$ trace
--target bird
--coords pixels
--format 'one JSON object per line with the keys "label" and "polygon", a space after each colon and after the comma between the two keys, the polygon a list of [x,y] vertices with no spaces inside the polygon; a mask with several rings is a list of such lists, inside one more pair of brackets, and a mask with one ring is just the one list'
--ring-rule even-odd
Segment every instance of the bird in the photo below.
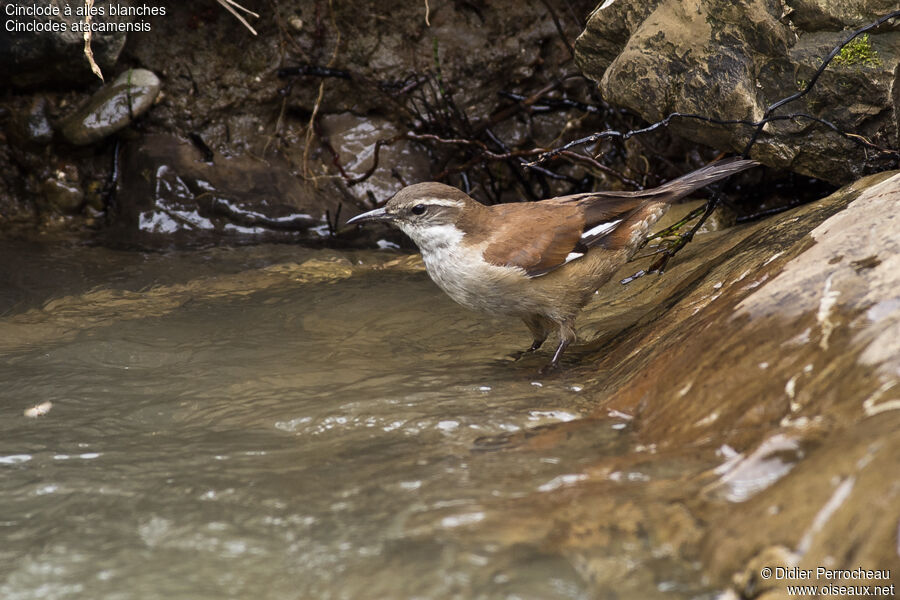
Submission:
{"label": "bird", "polygon": [[542,374],[556,368],[565,349],[576,340],[575,319],[597,290],[637,252],[653,224],[666,212],[672,203],[705,186],[760,164],[753,160],[735,157],[714,162],[652,189],[632,191],[598,191],[555,197],[538,201],[483,205],[457,188],[437,182],[418,183],[402,188],[381,207],[350,218],[346,224],[384,223],[401,230],[419,247],[428,275],[450,298],[467,308],[495,315],[510,315],[522,318],[534,341],[521,355],[537,351],[552,332],[558,333],[558,345]]}

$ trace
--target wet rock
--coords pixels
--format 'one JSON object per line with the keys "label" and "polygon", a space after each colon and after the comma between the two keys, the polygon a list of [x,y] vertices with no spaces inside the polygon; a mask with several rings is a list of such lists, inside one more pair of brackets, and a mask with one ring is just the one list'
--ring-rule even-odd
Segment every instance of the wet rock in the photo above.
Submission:
{"label": "wet rock", "polygon": [[40,184],[40,198],[38,204],[45,213],[54,214],[72,215],[80,212],[84,204],[85,194],[82,188],[78,169],[74,164],[64,163],[54,170],[52,175]]}
{"label": "wet rock", "polygon": [[160,81],[154,73],[144,69],[129,69],[96,93],[84,104],[60,122],[60,131],[68,142],[78,145],[84,145],[96,142],[127,126],[151,107],[160,91]]}
{"label": "wet rock", "polygon": [[848,567],[884,567],[897,559],[890,531],[900,519],[898,440],[893,433],[900,424],[900,405],[895,392],[900,381],[900,300],[900,242],[896,209],[900,196],[900,174],[885,173],[862,180],[825,199],[748,228],[734,228],[718,235],[704,255],[718,257],[698,275],[664,284],[681,299],[660,318],[651,318],[604,351],[598,369],[610,368],[605,385],[613,400],[604,406],[635,414],[645,442],[672,447],[689,441],[737,450],[713,473],[712,496],[694,506],[712,524],[700,545],[705,560],[723,581],[740,570],[760,547],[777,543],[796,551],[799,566],[831,564]]}
{"label": "wet rock", "polygon": [[[645,597],[652,581],[630,588],[645,572],[664,573],[670,561],[693,559],[704,566],[691,581],[707,578],[714,590],[732,586],[729,598],[782,597],[791,578],[763,580],[762,567],[890,569],[897,561],[896,535],[900,516],[900,336],[900,214],[900,172],[871,175],[828,197],[761,222],[700,236],[661,278],[642,278],[624,287],[616,282],[639,269],[641,264],[627,264],[584,311],[580,335],[589,341],[561,374],[543,386],[579,381],[596,407],[591,417],[518,434],[523,456],[537,449],[567,452],[608,434],[614,415],[627,417],[634,436],[627,451],[585,455],[569,485],[482,509],[497,518],[481,521],[482,537],[490,543],[523,545],[560,552],[599,590],[613,589],[624,597]],[[634,564],[625,548],[647,545],[657,562]],[[525,377],[547,358],[539,356],[515,364]],[[666,584],[690,585],[672,576]]]}
{"label": "wet rock", "polygon": [[[377,141],[389,141],[401,132],[397,127],[385,119],[370,116],[364,117],[349,113],[325,115],[321,120],[322,131],[338,154],[338,160],[347,175],[354,179],[364,177],[372,167],[375,157],[375,148]],[[377,199],[387,199],[407,184],[430,179],[428,157],[410,141],[400,140],[388,145],[384,145],[379,149],[377,166],[368,179],[350,187],[350,191],[361,201],[367,201],[370,193]]]}
{"label": "wet rock", "polygon": [[[576,45],[577,62],[586,75],[598,82],[603,97],[654,122],[673,112],[698,114],[721,119],[757,120],[769,105],[804,88],[828,52],[847,36],[845,29],[874,20],[891,9],[888,2],[874,0],[849,4],[840,2],[790,2],[783,16],[782,4],[761,2],[736,3],[719,0],[657,0],[653,2],[619,0],[602,4],[592,14]],[[847,132],[862,135],[885,147],[898,146],[897,97],[893,92],[900,55],[897,32],[889,29],[858,39],[830,65],[809,95],[783,108],[779,114],[800,112],[826,119]],[[834,183],[846,183],[866,173],[890,168],[897,163],[886,156],[875,156],[829,129],[806,120],[770,122],[752,151],[752,156],[769,165],[789,169]],[[752,132],[748,127],[715,125],[692,120],[674,120],[670,128],[681,136],[713,147],[743,150]]]}
{"label": "wet rock", "polygon": [[340,197],[333,187],[324,184],[317,187],[303,183],[293,175],[286,164],[277,158],[265,161],[247,157],[224,157],[217,154],[207,155],[194,145],[169,135],[150,135],[127,145],[122,154],[120,175],[113,214],[116,237],[122,241],[152,245],[188,245],[209,242],[218,238],[266,240],[324,240],[328,235],[326,212],[334,214]]}
{"label": "wet rock", "polygon": [[36,96],[26,110],[14,116],[12,131],[17,142],[27,146],[43,146],[49,143],[53,137],[53,130],[47,115],[47,99],[43,96]]}
{"label": "wet rock", "polygon": [[[774,574],[776,567],[781,569],[787,574],[792,567],[796,568],[797,555],[784,546],[771,546],[766,548],[749,560],[746,569],[742,572],[735,575],[732,581],[734,588],[740,595],[735,594],[733,598],[752,598],[759,599],[784,597],[778,593],[785,584],[802,586],[809,582],[792,576],[788,577],[780,573],[776,578]],[[760,576],[764,571],[768,576]],[[771,569],[771,573],[763,569]]]}
{"label": "wet rock", "polygon": [[[80,24],[85,19],[75,14],[77,8],[83,6],[84,2],[47,0],[33,0],[28,2],[4,3],[4,27],[0,28],[0,81],[8,82],[17,87],[32,87],[44,84],[83,84],[96,80],[83,53],[84,42],[83,33],[72,29],[73,24]],[[114,66],[125,44],[127,34],[123,32],[98,32],[93,33],[91,45],[95,60],[104,72]],[[104,16],[98,15],[92,18],[93,22],[123,23],[132,21],[130,17],[107,17],[110,5],[131,6],[131,0],[100,0],[95,3],[95,8],[103,8]],[[7,4],[40,8],[42,13],[49,9],[58,8],[58,15],[43,15],[39,16],[11,15],[5,11]],[[71,15],[64,14],[66,7],[72,8]],[[40,29],[37,31],[28,31],[23,28]]]}
{"label": "wet rock", "polygon": [[64,214],[76,214],[81,210],[84,200],[84,192],[78,185],[61,179],[51,178],[44,182],[41,189],[44,194],[46,203],[51,209]]}

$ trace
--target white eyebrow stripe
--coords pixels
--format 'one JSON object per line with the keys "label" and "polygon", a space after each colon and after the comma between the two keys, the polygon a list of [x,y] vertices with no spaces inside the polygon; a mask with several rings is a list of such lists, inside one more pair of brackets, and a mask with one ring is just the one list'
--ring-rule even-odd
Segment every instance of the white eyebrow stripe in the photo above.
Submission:
{"label": "white eyebrow stripe", "polygon": [[461,208],[464,206],[463,202],[456,200],[449,199],[431,198],[426,198],[419,202],[421,204],[432,205]]}
{"label": "white eyebrow stripe", "polygon": [[615,228],[618,224],[622,222],[622,218],[617,220],[605,222],[595,226],[581,235],[581,239],[599,236],[607,233]]}

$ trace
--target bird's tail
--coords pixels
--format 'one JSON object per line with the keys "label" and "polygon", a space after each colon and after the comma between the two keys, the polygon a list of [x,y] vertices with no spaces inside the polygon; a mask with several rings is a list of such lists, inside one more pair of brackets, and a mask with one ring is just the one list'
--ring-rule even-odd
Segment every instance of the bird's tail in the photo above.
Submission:
{"label": "bird's tail", "polygon": [[694,171],[667,182],[656,188],[644,191],[645,195],[638,191],[636,195],[668,203],[672,203],[703,187],[737,173],[758,165],[758,161],[737,157],[733,157],[712,163]]}
{"label": "bird's tail", "polygon": [[587,247],[599,245],[612,249],[636,248],[646,235],[650,228],[668,209],[671,204],[703,187],[760,164],[753,160],[734,157],[713,163],[665,183],[657,188],[631,192],[619,192],[628,196],[636,204],[627,215],[620,216],[614,228],[610,228],[598,235],[582,241]]}

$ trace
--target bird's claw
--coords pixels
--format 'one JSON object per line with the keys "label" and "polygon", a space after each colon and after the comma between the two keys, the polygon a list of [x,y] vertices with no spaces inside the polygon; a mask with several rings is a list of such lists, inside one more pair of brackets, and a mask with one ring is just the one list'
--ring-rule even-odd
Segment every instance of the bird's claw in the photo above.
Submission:
{"label": "bird's claw", "polygon": [[545,365],[538,371],[538,375],[543,377],[547,376],[556,371],[559,367],[558,361],[551,361]]}

